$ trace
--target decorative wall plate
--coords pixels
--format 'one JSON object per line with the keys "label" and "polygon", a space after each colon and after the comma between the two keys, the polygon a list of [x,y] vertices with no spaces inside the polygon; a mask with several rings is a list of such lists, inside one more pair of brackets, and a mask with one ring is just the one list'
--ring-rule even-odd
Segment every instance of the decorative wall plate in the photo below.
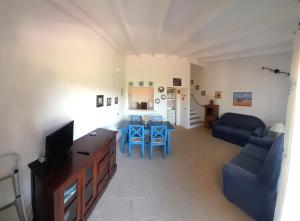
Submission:
{"label": "decorative wall plate", "polygon": [[164,94],[162,95],[161,96],[161,100],[165,100],[166,99],[166,95]]}
{"label": "decorative wall plate", "polygon": [[159,86],[158,89],[158,90],[160,93],[164,92],[164,87],[163,86]]}
{"label": "decorative wall plate", "polygon": [[158,97],[156,100],[155,98],[155,103],[158,104],[160,103],[160,99]]}

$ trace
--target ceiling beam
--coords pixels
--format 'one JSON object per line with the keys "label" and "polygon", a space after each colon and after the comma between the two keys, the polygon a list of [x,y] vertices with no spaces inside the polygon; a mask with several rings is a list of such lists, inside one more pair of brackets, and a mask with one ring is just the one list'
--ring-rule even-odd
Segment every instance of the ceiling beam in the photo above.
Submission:
{"label": "ceiling beam", "polygon": [[168,16],[169,12],[172,2],[172,0],[164,0],[160,6],[161,10],[161,14],[160,16],[158,25],[156,38],[155,38],[152,50],[152,53],[153,57],[156,51],[157,51],[157,47],[159,46],[162,34],[164,30],[165,26]]}
{"label": "ceiling beam", "polygon": [[246,26],[236,28],[235,30],[231,30],[227,32],[228,33],[220,36],[197,47],[195,47],[191,50],[181,55],[183,57],[197,57],[197,55],[206,50],[208,50],[214,47],[230,43],[246,37],[253,34],[263,31],[269,28],[285,22],[293,18],[299,14],[299,8],[289,7],[285,10],[281,9],[262,19],[258,19],[257,21],[250,24]]}
{"label": "ceiling beam", "polygon": [[114,10],[119,19],[121,28],[123,32],[127,39],[128,44],[129,44],[132,49],[132,50],[136,56],[140,56],[139,52],[137,51],[136,46],[128,20],[126,14],[124,10],[124,7],[122,7],[120,0],[108,0],[108,1]]}
{"label": "ceiling beam", "polygon": [[200,32],[207,26],[222,16],[232,8],[238,0],[224,0],[214,8],[203,15],[198,19],[197,19],[195,23],[189,25],[188,27],[190,27],[189,30],[183,32],[186,34],[183,36],[182,40],[178,45],[178,46],[167,53],[169,55],[173,54],[180,50],[181,49],[187,44],[188,44],[193,37]]}
{"label": "ceiling beam", "polygon": [[245,43],[241,46],[239,48],[211,54],[207,54],[205,55],[203,54],[192,56],[191,59],[208,59],[225,56],[227,55],[234,54],[247,51],[252,51],[258,49],[266,48],[275,47],[286,45],[291,45],[291,44],[293,40],[292,35],[291,38],[287,39],[288,38],[282,39],[270,40],[268,43],[264,44],[257,45],[253,46],[250,46]]}
{"label": "ceiling beam", "polygon": [[196,59],[200,62],[207,63],[205,64],[210,63],[224,61],[238,59],[242,58],[259,56],[273,54],[283,53],[288,52],[292,52],[293,48],[293,42],[291,41],[288,41],[284,42],[280,43],[282,44],[275,45],[271,45],[257,48],[253,48],[248,50],[244,50],[237,52],[220,55],[219,56],[202,58]]}
{"label": "ceiling beam", "polygon": [[70,11],[70,7],[61,1],[53,0],[45,0],[43,1],[49,4],[49,5],[58,10],[67,16],[71,18],[77,22],[95,33],[101,38],[109,45],[114,49],[119,52],[119,53],[124,54],[124,52],[116,42],[112,40],[111,36],[103,29],[99,26],[92,25],[90,21],[85,21],[85,19],[82,19],[82,16],[78,16],[78,14],[71,10]]}

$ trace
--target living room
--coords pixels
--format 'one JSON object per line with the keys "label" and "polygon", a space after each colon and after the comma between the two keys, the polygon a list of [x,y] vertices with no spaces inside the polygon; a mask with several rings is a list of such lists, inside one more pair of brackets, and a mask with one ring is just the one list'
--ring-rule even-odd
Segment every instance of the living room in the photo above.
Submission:
{"label": "living room", "polygon": [[[226,198],[223,192],[223,166],[240,153],[242,146],[212,136],[212,129],[204,128],[205,110],[202,105],[208,105],[211,99],[219,108],[219,117],[228,112],[253,116],[263,121],[266,127],[264,135],[271,133],[270,128],[277,123],[285,124],[285,148],[286,160],[282,162],[281,177],[278,190],[275,220],[300,220],[294,202],[299,191],[295,186],[299,182],[295,177],[298,166],[295,146],[298,138],[292,136],[297,130],[297,107],[295,82],[299,74],[297,63],[297,45],[300,4],[298,0],[278,1],[269,0],[245,2],[229,1],[182,1],[178,0],[150,1],[109,1],[5,0],[0,2],[0,53],[1,79],[0,84],[1,98],[0,155],[17,154],[19,161],[20,178],[25,220],[33,219],[32,200],[32,175],[28,164],[44,156],[46,151],[45,138],[69,122],[74,121],[74,141],[98,128],[116,131],[116,163],[118,167],[101,198],[88,216],[76,219],[102,220],[106,221],[119,220],[253,220],[253,215]],[[119,123],[127,119],[132,115],[141,115],[146,122],[150,115],[160,115],[165,122],[173,121],[168,140],[170,148],[164,159],[164,153],[154,150],[150,161],[149,145],[145,140],[145,160],[141,157],[139,148],[133,147],[132,159],[128,156],[129,148],[125,141],[124,155],[122,151],[122,131]],[[141,103],[131,109],[129,92],[132,87],[153,88],[152,98],[148,101],[146,110],[138,107]],[[251,106],[234,105],[234,93],[251,92]],[[200,123],[195,127],[191,126],[190,108],[195,109]],[[168,96],[168,90],[173,90],[175,103]],[[0,205],[0,214],[8,207]],[[0,182],[5,177],[1,171]]]}

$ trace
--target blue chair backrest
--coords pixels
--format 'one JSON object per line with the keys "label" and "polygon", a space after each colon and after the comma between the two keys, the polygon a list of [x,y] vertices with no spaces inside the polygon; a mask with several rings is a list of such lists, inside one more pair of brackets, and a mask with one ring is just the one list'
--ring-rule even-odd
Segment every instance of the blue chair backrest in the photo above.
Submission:
{"label": "blue chair backrest", "polygon": [[130,121],[135,122],[142,122],[142,116],[140,115],[131,115],[130,117]]}
{"label": "blue chair backrest", "polygon": [[128,129],[129,133],[129,139],[131,140],[133,138],[142,138],[140,139],[144,140],[144,125],[131,125],[131,123],[128,127],[129,131]]}
{"label": "blue chair backrest", "polygon": [[150,133],[151,138],[163,138],[164,140],[164,142],[166,142],[167,136],[167,126],[165,125],[161,126],[151,126]]}
{"label": "blue chair backrest", "polygon": [[277,185],[280,173],[282,158],[283,152],[284,138],[284,134],[280,134],[274,141],[267,155],[264,163],[259,174],[259,180],[264,184],[272,191],[276,191],[277,187]]}
{"label": "blue chair backrest", "polygon": [[263,121],[256,117],[249,115],[240,114],[234,113],[226,113],[222,115],[220,119],[221,123],[224,124],[235,127],[247,130],[254,130],[259,127],[260,127],[264,130],[265,129],[265,125]]}
{"label": "blue chair backrest", "polygon": [[162,116],[157,115],[159,116],[151,116],[151,121],[154,122],[162,122]]}

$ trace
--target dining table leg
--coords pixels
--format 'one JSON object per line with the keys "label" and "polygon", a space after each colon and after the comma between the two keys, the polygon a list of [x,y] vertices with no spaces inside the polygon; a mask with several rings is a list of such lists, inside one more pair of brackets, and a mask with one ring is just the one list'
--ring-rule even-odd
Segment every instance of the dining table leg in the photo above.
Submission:
{"label": "dining table leg", "polygon": [[126,130],[127,129],[123,128],[121,130],[121,153],[124,154],[125,152],[126,138]]}
{"label": "dining table leg", "polygon": [[170,150],[171,136],[171,132],[172,131],[168,130],[167,139],[167,155],[170,155]]}

